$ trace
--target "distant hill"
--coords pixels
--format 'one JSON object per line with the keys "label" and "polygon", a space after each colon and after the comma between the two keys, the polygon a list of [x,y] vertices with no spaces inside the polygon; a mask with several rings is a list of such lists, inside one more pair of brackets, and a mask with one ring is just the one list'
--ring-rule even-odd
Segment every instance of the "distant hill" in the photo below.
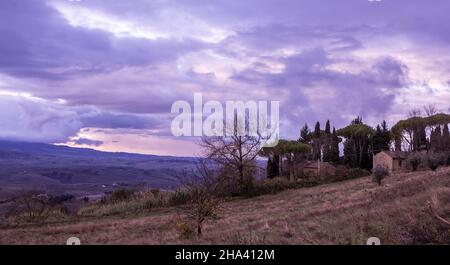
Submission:
{"label": "distant hill", "polygon": [[20,189],[42,189],[54,191],[58,193],[73,192],[84,194],[98,193],[110,190],[114,187],[140,184],[151,187],[169,189],[178,185],[178,177],[181,171],[193,168],[195,158],[148,155],[117,152],[105,152],[84,148],[77,148],[41,143],[35,143],[0,141],[0,194]]}
{"label": "distant hill", "polygon": [[[17,154],[22,154],[27,156],[32,155],[37,155],[41,156],[44,155],[48,156],[69,157],[93,157],[97,158],[99,157],[106,158],[104,157],[117,158],[134,158],[132,159],[141,158],[177,158],[177,157],[149,155],[131,153],[119,152],[105,152],[87,148],[77,148],[61,145],[55,145],[43,143],[34,143],[22,142],[4,141],[0,140],[0,151],[4,154],[12,153]],[[6,157],[0,157],[1,158],[8,158]]]}

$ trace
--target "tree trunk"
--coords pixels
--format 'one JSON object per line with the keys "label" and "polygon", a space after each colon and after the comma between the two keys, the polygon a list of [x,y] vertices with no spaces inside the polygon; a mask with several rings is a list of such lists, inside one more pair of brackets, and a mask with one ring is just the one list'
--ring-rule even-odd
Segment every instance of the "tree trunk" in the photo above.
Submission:
{"label": "tree trunk", "polygon": [[200,236],[202,233],[202,228],[200,223],[198,223],[197,228],[197,234]]}

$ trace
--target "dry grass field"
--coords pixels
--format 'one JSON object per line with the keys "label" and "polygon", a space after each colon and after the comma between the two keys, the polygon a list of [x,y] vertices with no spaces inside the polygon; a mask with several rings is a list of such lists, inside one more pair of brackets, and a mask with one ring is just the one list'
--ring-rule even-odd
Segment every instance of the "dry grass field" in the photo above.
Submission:
{"label": "dry grass field", "polygon": [[[82,244],[365,244],[367,238],[374,236],[379,237],[383,244],[450,244],[450,227],[436,217],[436,214],[450,221],[450,168],[441,168],[434,172],[428,171],[396,174],[385,179],[382,186],[375,185],[369,177],[314,187],[289,190],[273,195],[268,195],[247,199],[238,199],[224,203],[224,207],[218,219],[209,221],[205,224],[203,237],[192,236],[186,239],[180,239],[179,224],[182,217],[180,210],[176,208],[162,208],[138,215],[81,218],[75,217],[52,223],[23,225],[0,229],[0,244],[64,244],[67,238],[74,236],[81,238]],[[435,215],[431,210],[429,205],[434,196]]]}

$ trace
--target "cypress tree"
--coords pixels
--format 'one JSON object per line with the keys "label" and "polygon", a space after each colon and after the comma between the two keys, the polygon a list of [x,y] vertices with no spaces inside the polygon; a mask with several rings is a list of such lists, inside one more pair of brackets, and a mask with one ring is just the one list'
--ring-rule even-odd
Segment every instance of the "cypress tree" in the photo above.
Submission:
{"label": "cypress tree", "polygon": [[389,150],[390,148],[391,138],[391,134],[387,126],[386,121],[382,121],[381,126],[377,125],[374,137],[373,138],[373,150],[374,154],[375,154],[384,150]]}
{"label": "cypress tree", "polygon": [[[331,134],[330,122],[328,119],[325,126],[325,134],[329,134],[327,135]],[[319,127],[320,129],[320,126]]]}
{"label": "cypress tree", "polygon": [[331,162],[331,152],[332,138],[331,131],[330,122],[328,119],[325,126],[324,136],[323,134],[322,138],[321,136],[323,145],[322,144],[323,156],[323,161],[326,162]]}
{"label": "cypress tree", "polygon": [[269,158],[267,162],[266,171],[266,177],[270,179],[275,177],[274,172],[274,163],[272,159],[273,158]]}
{"label": "cypress tree", "polygon": [[300,132],[300,136],[299,141],[303,143],[308,144],[310,141],[311,136],[310,133],[311,133],[309,128],[306,122],[305,125],[301,128]]}
{"label": "cypress tree", "polygon": [[358,161],[356,152],[358,151],[354,149],[354,144],[352,139],[346,139],[344,143],[344,163],[348,165],[353,168],[358,166]]}
{"label": "cypress tree", "polygon": [[430,139],[430,148],[435,151],[443,151],[442,144],[442,133],[440,125],[439,125],[431,132]]}
{"label": "cypress tree", "polygon": [[315,126],[314,133],[314,137],[316,138],[320,138],[321,134],[320,123],[318,120]]}
{"label": "cypress tree", "polygon": [[450,152],[450,134],[448,124],[445,124],[443,128],[442,141],[442,146],[444,151],[449,152]]}
{"label": "cypress tree", "polygon": [[330,154],[330,158],[331,162],[338,163],[340,159],[339,154],[339,144],[340,140],[336,133],[336,130],[333,126],[333,132],[331,138]]}
{"label": "cypress tree", "polygon": [[321,149],[322,145],[321,136],[320,122],[318,121],[317,120],[313,134],[313,159],[316,160],[321,158]]}

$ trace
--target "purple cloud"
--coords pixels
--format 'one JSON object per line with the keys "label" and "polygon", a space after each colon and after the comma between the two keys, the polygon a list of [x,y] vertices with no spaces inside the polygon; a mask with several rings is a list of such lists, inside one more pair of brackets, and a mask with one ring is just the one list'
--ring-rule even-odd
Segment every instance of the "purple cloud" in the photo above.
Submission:
{"label": "purple cloud", "polygon": [[[180,99],[192,101],[193,92],[203,92],[205,99],[281,100],[281,135],[287,138],[296,138],[300,127],[306,122],[330,119],[338,127],[347,124],[357,114],[373,125],[383,119],[392,120],[405,114],[406,109],[436,102],[439,108],[447,110],[450,99],[449,65],[450,59],[450,30],[449,1],[409,1],[405,0],[373,2],[362,0],[337,1],[333,0],[231,1],[227,0],[129,1],[44,1],[1,1],[0,9],[0,139],[54,142],[64,142],[75,136],[84,128],[93,128],[119,134],[124,130],[136,130],[160,136],[169,136],[171,103]],[[79,144],[89,144],[82,136]]]}
{"label": "purple cloud", "polygon": [[125,67],[136,66],[146,66],[176,59],[181,54],[198,49],[202,46],[199,42],[188,39],[180,40],[172,39],[153,40],[129,37],[117,38],[111,33],[106,31],[72,26],[58,11],[41,1],[1,1],[0,6],[0,29],[2,40],[0,44],[0,71],[9,74],[21,77],[30,77],[42,79],[49,78],[54,79],[77,78],[101,72],[111,72]]}

